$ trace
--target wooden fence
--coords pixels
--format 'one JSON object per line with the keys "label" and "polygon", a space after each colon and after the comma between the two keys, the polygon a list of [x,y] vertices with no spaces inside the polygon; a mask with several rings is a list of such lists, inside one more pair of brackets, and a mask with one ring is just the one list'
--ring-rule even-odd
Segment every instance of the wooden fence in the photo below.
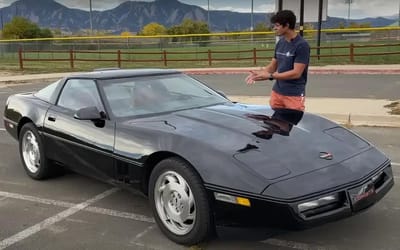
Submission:
{"label": "wooden fence", "polygon": [[[167,67],[169,62],[206,62],[211,67],[214,62],[223,61],[240,61],[244,60],[251,61],[255,66],[259,60],[271,59],[274,49],[258,49],[254,48],[250,50],[241,50],[219,51],[210,49],[205,51],[169,51],[165,50],[159,51],[124,51],[120,50],[114,51],[92,51],[72,50],[66,51],[26,50],[20,48],[18,53],[20,70],[24,69],[25,62],[64,62],[69,63],[70,68],[73,69],[76,62],[106,62],[115,63],[117,67],[121,68],[123,63],[127,62],[134,63],[144,62],[159,63]],[[347,46],[324,46],[311,48],[312,52],[311,57],[320,59],[328,57],[335,58],[339,57],[348,58],[351,63],[355,62],[355,57],[370,56],[400,55],[400,43],[390,44],[357,45],[351,44]],[[374,51],[374,48],[384,48],[395,47],[394,51]],[[327,50],[335,50],[335,53],[320,53]],[[357,50],[364,50],[370,50],[366,52],[357,52]],[[31,57],[27,55],[36,55],[36,58]],[[271,56],[264,56],[268,54]],[[132,59],[131,57],[137,57]]]}

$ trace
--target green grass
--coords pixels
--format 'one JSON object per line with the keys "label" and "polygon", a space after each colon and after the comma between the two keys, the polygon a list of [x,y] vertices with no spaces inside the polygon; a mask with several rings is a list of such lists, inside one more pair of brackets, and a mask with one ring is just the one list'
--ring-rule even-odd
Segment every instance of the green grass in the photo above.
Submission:
{"label": "green grass", "polygon": [[[273,55],[274,43],[270,41],[254,40],[256,41],[245,40],[241,41],[229,41],[222,44],[217,44],[214,40],[213,45],[205,47],[194,44],[189,44],[177,45],[173,48],[163,48],[157,43],[151,45],[152,48],[142,48],[150,45],[114,44],[115,49],[103,49],[112,45],[108,44],[82,44],[73,46],[76,50],[88,48],[96,49],[90,51],[95,53],[77,53],[73,56],[78,60],[74,62],[74,68],[72,69],[68,60],[70,56],[66,45],[54,44],[50,44],[50,49],[57,49],[64,48],[61,53],[39,53],[35,52],[29,53],[24,53],[24,58],[29,59],[64,59],[67,61],[59,62],[52,62],[24,61],[24,73],[64,72],[67,71],[87,71],[95,68],[114,67],[118,67],[116,51],[120,49],[122,53],[121,59],[127,61],[121,63],[121,68],[144,68],[148,67],[167,68],[203,68],[210,67],[208,60],[208,50],[212,51],[212,62],[211,67],[238,67],[263,66],[267,64]],[[354,48],[355,55],[354,62],[350,61],[350,41],[325,42],[321,44],[320,59],[316,58],[317,51],[315,42],[310,42],[312,56],[310,65],[319,66],[333,64],[400,64],[400,41],[392,40],[393,41],[375,42],[358,42],[353,44],[357,46],[363,45],[390,44],[396,44],[396,46],[366,47]],[[2,52],[0,55],[1,70],[14,71],[19,71],[18,53],[8,53]],[[189,60],[187,61],[168,61],[166,67],[164,64],[162,51],[168,51],[167,60]],[[257,51],[257,61],[255,66],[253,60],[253,48],[262,51]],[[23,45],[27,49],[40,49],[41,46],[32,46]],[[398,53],[391,55],[367,55],[373,53],[384,54],[384,53]],[[81,60],[116,60],[107,62],[93,61],[78,61]],[[153,62],[131,62],[135,60],[153,60]],[[332,47],[344,46],[346,48],[332,48]],[[133,54],[135,53],[155,53],[153,54]],[[112,54],[101,54],[105,52],[112,52]]]}

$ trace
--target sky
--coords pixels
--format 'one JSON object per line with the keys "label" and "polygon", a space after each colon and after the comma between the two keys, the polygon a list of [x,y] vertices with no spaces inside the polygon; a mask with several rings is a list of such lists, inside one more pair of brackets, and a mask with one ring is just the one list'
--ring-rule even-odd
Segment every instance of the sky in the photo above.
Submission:
{"label": "sky", "polygon": [[[351,0],[350,9],[350,19],[356,19],[368,17],[387,16],[399,16],[400,0]],[[210,5],[210,10],[228,10],[240,12],[251,12],[251,0],[178,0],[181,2],[193,5],[197,5],[206,9],[208,8],[208,2]],[[328,0],[328,16],[348,18],[349,4],[345,4],[346,0]],[[275,0],[253,0],[254,12],[275,12]],[[113,8],[117,6],[121,3],[128,0],[92,0],[92,6],[93,10],[104,10]],[[87,10],[89,9],[89,0],[55,0],[58,2],[70,8],[77,8]],[[16,0],[0,0],[0,7],[4,7],[9,5]],[[154,1],[152,0],[139,0],[142,1]],[[294,2],[298,0],[290,0]]]}

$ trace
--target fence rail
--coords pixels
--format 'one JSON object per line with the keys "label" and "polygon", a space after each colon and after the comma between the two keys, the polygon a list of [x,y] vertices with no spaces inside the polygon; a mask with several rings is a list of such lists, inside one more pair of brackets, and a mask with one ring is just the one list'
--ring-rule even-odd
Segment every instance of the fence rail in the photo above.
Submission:
{"label": "fence rail", "polygon": [[[210,66],[217,62],[230,61],[242,61],[246,60],[252,62],[255,67],[260,60],[270,60],[273,56],[274,48],[260,49],[255,48],[246,50],[212,50],[210,49],[202,51],[170,51],[166,50],[156,51],[126,51],[122,50],[110,51],[95,50],[97,51],[77,50],[70,49],[69,51],[64,50],[25,50],[20,48],[18,52],[20,70],[24,70],[26,62],[68,62],[71,69],[75,67],[76,62],[108,62],[115,63],[120,69],[123,63],[159,63],[164,66],[168,66],[170,62],[206,62]],[[352,43],[347,46],[330,46],[312,47],[311,57],[319,59],[324,58],[347,57],[351,63],[355,63],[355,57],[372,56],[400,55],[400,43],[360,45],[355,45]],[[394,48],[394,51],[378,51],[370,50],[373,48]],[[331,51],[331,53],[323,53],[326,51]],[[332,53],[333,49],[336,52]]]}

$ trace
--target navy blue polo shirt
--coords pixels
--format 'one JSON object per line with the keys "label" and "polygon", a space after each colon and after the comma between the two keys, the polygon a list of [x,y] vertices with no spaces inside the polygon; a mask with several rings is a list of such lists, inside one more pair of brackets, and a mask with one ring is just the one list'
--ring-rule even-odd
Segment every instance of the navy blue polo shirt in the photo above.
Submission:
{"label": "navy blue polo shirt", "polygon": [[274,56],[277,61],[277,73],[285,72],[294,69],[294,63],[302,63],[307,65],[300,78],[299,79],[283,80],[276,80],[276,81],[273,87],[274,91],[282,95],[291,96],[304,96],[305,92],[305,86],[307,81],[308,67],[310,56],[310,48],[307,42],[299,34],[295,38],[288,42],[283,36],[276,45],[275,50],[275,56]]}

